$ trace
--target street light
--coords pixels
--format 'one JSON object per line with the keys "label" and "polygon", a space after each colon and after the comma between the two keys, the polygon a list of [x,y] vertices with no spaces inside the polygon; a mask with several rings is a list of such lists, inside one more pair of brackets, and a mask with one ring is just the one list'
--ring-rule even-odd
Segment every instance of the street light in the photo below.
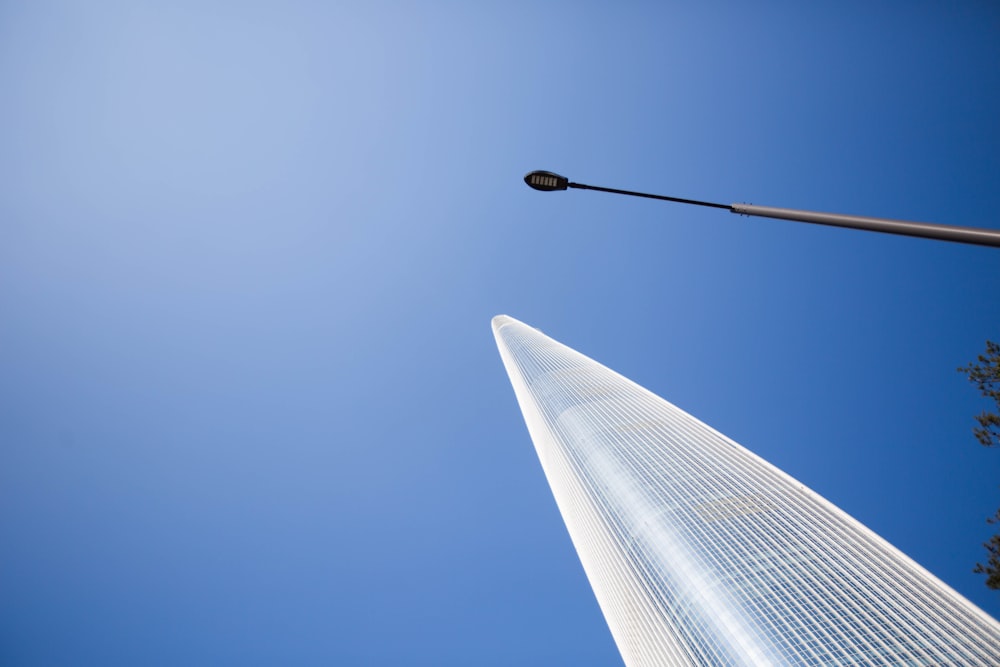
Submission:
{"label": "street light", "polygon": [[531,171],[524,177],[525,183],[534,189],[544,191],[566,190],[570,188],[592,190],[722,209],[742,215],[772,218],[918,237],[985,246],[1000,247],[1000,230],[956,226],[819,212],[742,204],[723,204],[588,185],[571,182],[565,177],[548,171]]}

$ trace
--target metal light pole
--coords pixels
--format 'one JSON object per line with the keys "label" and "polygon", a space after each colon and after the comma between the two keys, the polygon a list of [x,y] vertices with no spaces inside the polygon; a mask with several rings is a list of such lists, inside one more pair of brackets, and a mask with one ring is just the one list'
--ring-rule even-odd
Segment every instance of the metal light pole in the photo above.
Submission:
{"label": "metal light pole", "polygon": [[524,177],[525,183],[534,189],[542,191],[565,190],[569,188],[592,190],[729,210],[733,213],[744,215],[780,219],[918,237],[984,246],[1000,247],[1000,230],[966,227],[858,216],[743,204],[723,204],[616,189],[570,182],[567,178],[548,171],[532,171]]}

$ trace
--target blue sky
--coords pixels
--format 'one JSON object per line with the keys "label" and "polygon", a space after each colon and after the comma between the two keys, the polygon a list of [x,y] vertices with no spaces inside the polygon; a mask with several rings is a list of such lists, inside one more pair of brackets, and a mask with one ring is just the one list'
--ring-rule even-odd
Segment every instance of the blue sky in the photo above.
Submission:
{"label": "blue sky", "polygon": [[634,3],[268,3],[184,2],[7,2],[0,5],[0,467],[0,662],[11,665],[106,664],[609,665],[621,662],[556,510],[493,343],[490,317],[513,315],[637,381],[784,469],[859,519],[995,617],[1000,601],[971,571],[1000,498],[1000,455],[975,443],[972,416],[986,406],[955,370],[1000,336],[1000,253],[988,249],[768,220],[590,192],[537,194],[520,181],[529,169],[552,169],[581,182],[689,197],[999,228],[994,200],[1000,173],[1000,13],[994,3]]}

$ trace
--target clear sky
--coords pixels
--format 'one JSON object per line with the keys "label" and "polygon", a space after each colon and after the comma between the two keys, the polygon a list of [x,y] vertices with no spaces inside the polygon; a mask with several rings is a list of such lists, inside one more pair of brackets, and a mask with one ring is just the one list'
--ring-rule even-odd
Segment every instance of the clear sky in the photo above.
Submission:
{"label": "clear sky", "polygon": [[1000,13],[995,2],[677,3],[511,2],[93,2],[0,3],[0,664],[11,665],[337,664],[342,665],[615,665],[619,658],[548,490],[491,336],[490,317],[502,312],[521,319],[642,384],[761,455],[846,510],[995,617],[1000,601],[972,571],[1000,498],[1000,454],[975,443],[972,416],[987,406],[956,370],[1000,336],[1000,250],[760,219],[591,192],[537,193],[520,180],[529,169],[552,169],[580,182],[688,197],[1000,228]]}

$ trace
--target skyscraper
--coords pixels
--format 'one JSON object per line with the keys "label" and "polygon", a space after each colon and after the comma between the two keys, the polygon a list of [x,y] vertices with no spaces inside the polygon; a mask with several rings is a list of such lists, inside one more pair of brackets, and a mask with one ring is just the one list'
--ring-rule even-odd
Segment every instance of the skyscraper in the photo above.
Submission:
{"label": "skyscraper", "polygon": [[508,316],[498,316],[492,321],[497,343],[547,479],[615,641],[627,665],[955,665],[1000,666],[1000,624],[870,530],[791,477],[693,417],[613,371]]}

